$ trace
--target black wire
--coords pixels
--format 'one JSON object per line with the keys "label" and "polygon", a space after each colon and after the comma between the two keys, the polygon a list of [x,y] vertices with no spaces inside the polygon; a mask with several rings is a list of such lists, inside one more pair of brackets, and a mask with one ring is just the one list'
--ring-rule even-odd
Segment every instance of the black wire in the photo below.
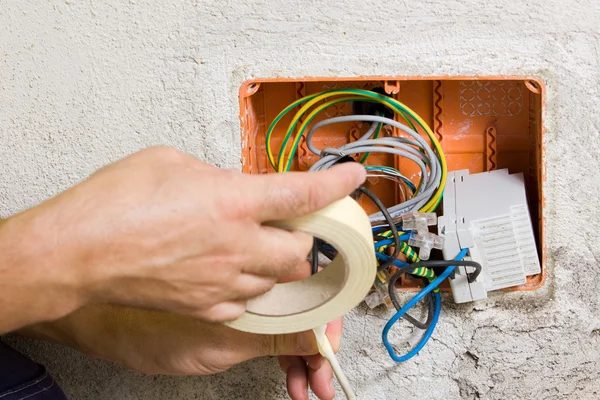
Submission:
{"label": "black wire", "polygon": [[[469,276],[469,282],[475,281],[481,270],[481,266],[478,262],[463,260],[433,260],[431,261],[421,261],[399,269],[390,279],[388,283],[388,292],[391,300],[397,310],[399,310],[402,306],[399,301],[395,287],[395,284],[401,275],[417,268],[424,267],[428,268],[458,266],[468,266],[473,267],[477,270]],[[432,299],[430,299],[430,304],[432,304]],[[428,320],[430,323],[430,319],[428,315]]]}
{"label": "black wire", "polygon": [[476,268],[476,269],[469,281],[470,282],[475,281],[481,270],[481,266],[478,262],[463,260],[433,260],[431,261],[421,261],[399,269],[390,279],[389,284],[389,294],[392,301],[397,300],[395,289],[394,285],[402,274],[410,271],[410,270],[422,267],[431,268],[439,267],[462,266],[468,266]]}
{"label": "black wire", "polygon": [[[363,186],[359,186],[356,190],[364,194],[379,208],[387,222],[392,233],[392,236],[394,240],[394,252],[386,261],[379,265],[378,272],[389,268],[398,257],[400,253],[401,245],[396,225],[385,206],[377,196],[368,189]],[[428,317],[425,323],[423,323],[408,314],[404,314],[402,318],[416,327],[420,329],[427,329],[433,320],[434,306],[433,297],[428,295],[429,302]],[[390,237],[385,237],[378,235],[374,238],[377,239],[387,240]],[[395,304],[400,304],[396,301],[394,305],[397,310],[401,309]],[[393,302],[395,300],[390,296]],[[408,271],[412,270],[411,267]]]}
{"label": "black wire", "polygon": [[[428,329],[431,324],[433,320],[433,316],[435,311],[435,305],[433,297],[433,292],[430,292],[425,298],[428,302],[428,310],[426,322],[422,322],[417,319],[406,313],[401,317],[416,327],[420,329],[424,330]],[[400,310],[397,307],[396,310]]]}
{"label": "black wire", "polygon": [[318,247],[318,242],[317,237],[313,238],[313,246],[311,252],[311,274],[315,275],[318,271],[318,256],[319,252]]}
{"label": "black wire", "polygon": [[396,310],[399,310],[403,307],[398,298],[396,289],[395,288],[395,284],[400,276],[413,270],[414,269],[413,264],[406,266],[398,269],[392,277],[391,275],[388,285],[388,290],[389,296]]}
{"label": "black wire", "polygon": [[333,260],[337,254],[336,250],[333,251],[326,247],[325,246],[326,242],[320,239],[316,240],[318,251],[321,253],[330,260]]}
{"label": "black wire", "polygon": [[[432,322],[435,310],[435,306],[433,296],[433,292],[431,292],[425,297],[428,301],[428,312],[426,321],[422,322],[407,313],[403,314],[402,318],[416,327],[423,330],[428,329]],[[388,293],[394,307],[397,311],[402,308],[402,304],[400,304],[395,286],[396,282],[401,275],[409,272],[414,269],[413,264],[398,269],[398,271],[392,277],[388,283]],[[395,276],[396,278],[392,280]]]}
{"label": "black wire", "polygon": [[426,261],[422,261],[410,265],[416,268],[424,267],[429,268],[433,268],[455,266],[466,266],[475,268],[475,272],[468,274],[468,282],[473,283],[481,273],[482,267],[480,264],[474,261],[466,260],[462,260],[458,261],[454,260],[430,260]]}
{"label": "black wire", "polygon": [[358,186],[357,191],[364,194],[379,208],[387,222],[388,223],[394,239],[394,251],[392,256],[378,266],[377,270],[381,271],[386,269],[393,265],[393,261],[397,259],[400,252],[401,245],[397,229],[393,220],[384,204],[381,201],[375,194],[368,189],[363,186]]}
{"label": "black wire", "polygon": [[[385,206],[377,196],[368,189],[362,186],[361,186],[356,190],[364,194],[379,208],[387,222],[392,233],[392,236],[394,240],[394,252],[385,262],[379,265],[378,272],[389,268],[398,257],[400,252],[401,245],[397,228],[393,219]],[[429,299],[429,306],[427,322],[423,323],[406,313],[403,317],[404,319],[418,328],[423,329],[427,329],[431,323],[433,318],[434,308],[433,297]],[[381,237],[381,239],[386,240],[390,238],[377,235],[377,238]],[[399,309],[394,303],[394,305],[398,311]]]}
{"label": "black wire", "polygon": [[[477,278],[481,271],[481,266],[478,262],[463,260],[432,260],[430,261],[421,261],[399,269],[390,279],[388,283],[388,290],[389,296],[396,310],[399,310],[402,306],[399,301],[395,285],[400,276],[413,270],[414,269],[422,267],[431,268],[457,266],[469,266],[475,268],[476,271],[468,275],[468,280],[471,284]],[[428,317],[426,322],[422,323],[406,313],[403,318],[417,327],[421,329],[427,329],[432,321],[434,311],[433,292],[428,293],[429,308]]]}

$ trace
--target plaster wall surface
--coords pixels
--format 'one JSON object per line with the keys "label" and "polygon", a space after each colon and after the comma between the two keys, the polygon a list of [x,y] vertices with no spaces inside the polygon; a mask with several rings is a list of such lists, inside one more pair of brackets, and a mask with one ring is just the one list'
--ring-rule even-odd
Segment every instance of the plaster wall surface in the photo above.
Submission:
{"label": "plaster wall surface", "polygon": [[[388,314],[359,307],[347,316],[340,359],[360,398],[371,399],[589,399],[600,398],[600,304],[598,272],[600,245],[598,200],[600,196],[600,3],[596,0],[468,0],[380,1],[340,0],[333,2],[279,0],[165,1],[148,0],[60,1],[0,0],[0,217],[5,217],[43,201],[81,180],[101,166],[152,144],[168,144],[221,167],[239,168],[240,150],[237,91],[243,81],[252,77],[352,76],[363,75],[535,75],[546,81],[546,227],[549,278],[543,290],[532,293],[493,293],[487,301],[457,306],[446,296],[438,330],[419,356],[403,364],[392,363],[381,344],[380,333]],[[257,359],[215,376],[179,378],[141,375],[59,346],[12,337],[6,340],[49,368],[72,399],[286,399],[284,378],[274,359]],[[408,333],[413,344],[418,335],[403,328],[394,336],[400,346]]]}

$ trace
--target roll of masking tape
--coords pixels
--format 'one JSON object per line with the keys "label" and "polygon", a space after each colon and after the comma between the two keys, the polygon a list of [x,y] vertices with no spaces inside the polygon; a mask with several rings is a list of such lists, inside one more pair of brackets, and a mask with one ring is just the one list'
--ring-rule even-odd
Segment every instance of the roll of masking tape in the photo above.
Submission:
{"label": "roll of masking tape", "polygon": [[249,301],[247,305],[247,311],[238,319],[226,324],[235,329],[252,333],[273,334],[291,333],[305,331],[321,326],[347,313],[364,299],[373,284],[376,274],[376,261],[374,252],[371,225],[367,215],[354,199],[346,197],[312,214],[297,218],[270,223],[269,225],[288,230],[298,230],[324,240],[337,249],[338,254],[331,263],[320,272],[305,279],[276,285],[268,292]]}

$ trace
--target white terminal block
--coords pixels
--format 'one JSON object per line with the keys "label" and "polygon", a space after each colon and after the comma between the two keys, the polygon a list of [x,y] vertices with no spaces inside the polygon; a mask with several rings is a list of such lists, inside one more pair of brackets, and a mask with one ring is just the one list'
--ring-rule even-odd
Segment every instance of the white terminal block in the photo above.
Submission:
{"label": "white terminal block", "polygon": [[457,267],[454,279],[450,281],[455,303],[462,303],[487,298],[487,292],[513,286],[524,284],[527,276],[540,273],[540,265],[526,198],[523,174],[509,174],[507,169],[504,169],[470,175],[468,170],[453,171],[448,174],[443,200],[443,216],[438,217],[438,233],[445,238],[443,250],[444,259],[451,259],[463,249],[468,247],[470,259],[482,265],[482,272],[475,282],[469,283],[466,275],[474,270],[468,267]]}

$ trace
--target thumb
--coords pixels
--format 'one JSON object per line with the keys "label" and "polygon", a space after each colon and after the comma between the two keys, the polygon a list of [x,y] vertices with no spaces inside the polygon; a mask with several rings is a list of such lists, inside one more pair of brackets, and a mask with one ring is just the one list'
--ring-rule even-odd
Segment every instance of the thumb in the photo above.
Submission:
{"label": "thumb", "polygon": [[248,204],[258,218],[260,222],[278,220],[302,216],[316,211],[348,195],[366,180],[366,172],[363,166],[357,163],[344,163],[325,171],[311,172],[293,172],[255,176],[251,176],[252,190],[249,190]]}

